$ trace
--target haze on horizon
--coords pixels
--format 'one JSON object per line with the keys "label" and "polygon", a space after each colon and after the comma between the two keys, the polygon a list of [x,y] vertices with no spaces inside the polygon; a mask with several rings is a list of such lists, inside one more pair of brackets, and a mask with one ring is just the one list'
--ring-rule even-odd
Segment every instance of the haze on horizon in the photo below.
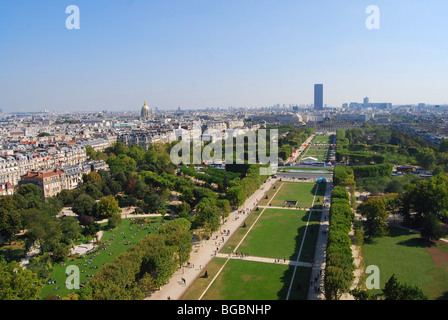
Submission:
{"label": "haze on horizon", "polygon": [[[413,0],[377,1],[329,0],[306,1],[294,0],[229,0],[225,1],[199,0],[179,1],[119,0],[115,1],[99,0],[44,1],[17,0],[0,2],[0,106],[5,112],[50,110],[70,111],[105,110],[112,111],[139,110],[146,98],[148,105],[161,109],[219,107],[263,107],[278,104],[313,104],[313,84],[324,83],[324,103],[339,108],[343,103],[360,102],[367,96],[373,102],[390,102],[394,104],[448,104],[448,21],[446,17],[448,2],[444,0],[417,1]],[[364,24],[367,18],[366,7],[371,4],[379,6],[381,29],[369,31]],[[80,30],[68,30],[65,25],[68,15],[65,11],[68,5],[77,5],[80,10],[81,26]]]}

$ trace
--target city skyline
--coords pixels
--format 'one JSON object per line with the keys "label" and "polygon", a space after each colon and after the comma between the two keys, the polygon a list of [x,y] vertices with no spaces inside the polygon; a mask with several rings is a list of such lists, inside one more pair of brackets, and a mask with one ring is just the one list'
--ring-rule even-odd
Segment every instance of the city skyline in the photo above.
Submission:
{"label": "city skyline", "polygon": [[[50,1],[33,2],[24,0],[0,4],[0,107],[5,112],[50,110],[73,111],[103,110],[114,111],[138,110],[145,98],[151,108],[172,109],[180,106],[184,109],[243,107],[264,107],[280,104],[313,104],[313,84],[322,82],[325,87],[325,105],[337,107],[368,96],[374,101],[385,101],[395,104],[448,104],[445,75],[448,70],[448,22],[443,18],[448,9],[447,1],[435,0],[430,4],[414,1],[375,1],[381,13],[381,27],[378,31],[366,28],[368,2],[341,1],[337,3],[329,1],[254,1],[217,3],[201,0],[185,3],[178,1],[119,1],[112,4],[105,1],[61,1],[56,5]],[[80,8],[80,30],[67,30],[66,25],[66,7],[74,4]]]}

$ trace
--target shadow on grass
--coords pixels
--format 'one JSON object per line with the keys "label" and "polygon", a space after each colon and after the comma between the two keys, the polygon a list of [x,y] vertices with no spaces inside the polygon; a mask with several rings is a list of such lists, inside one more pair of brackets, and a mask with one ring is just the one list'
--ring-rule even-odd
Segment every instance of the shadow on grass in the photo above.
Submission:
{"label": "shadow on grass", "polygon": [[392,237],[407,236],[405,235],[416,234],[414,233],[413,233],[408,229],[396,227],[390,227],[389,230],[389,236]]}
{"label": "shadow on grass", "polygon": [[[318,197],[324,197],[325,195],[326,187],[326,183],[316,183],[313,188],[312,188],[310,192],[314,197],[315,194]],[[316,194],[316,189],[319,188],[317,192],[317,195]]]}
{"label": "shadow on grass", "polygon": [[436,244],[432,242],[419,238],[415,238],[406,240],[398,242],[397,241],[397,245],[408,246],[406,247],[425,248],[434,247]]}
{"label": "shadow on grass", "polygon": [[448,300],[448,291],[446,291],[442,296],[437,298],[436,300]]}
{"label": "shadow on grass", "polygon": [[[292,286],[290,285],[290,282],[294,273],[294,266],[290,266],[284,273],[281,279],[283,286],[281,290],[277,294],[279,300],[286,300],[290,286],[291,290],[289,294],[289,300],[306,300],[307,298],[311,273],[311,269],[309,268],[298,267],[295,274],[295,280]],[[306,269],[310,269],[307,273]]]}
{"label": "shadow on grass", "polygon": [[[306,225],[298,228],[295,240],[296,244],[294,252],[290,255],[289,260],[293,261],[297,261],[299,251],[302,244],[303,236],[305,233],[305,241],[304,239],[301,255],[299,261],[309,263],[313,262],[316,249],[316,245],[319,229],[319,224],[313,224],[313,222],[319,222],[321,218],[321,212],[311,212],[306,214],[301,218],[304,223],[308,221],[309,214],[311,214],[310,223],[307,229]],[[308,267],[297,267],[294,277],[294,279],[292,279],[294,272],[295,266],[290,266],[287,271],[285,271],[282,277],[283,287],[278,293],[279,300],[285,300],[287,296],[290,286],[291,290],[289,294],[289,300],[306,300],[307,298],[311,278],[312,268]],[[294,283],[291,285],[291,280]]]}

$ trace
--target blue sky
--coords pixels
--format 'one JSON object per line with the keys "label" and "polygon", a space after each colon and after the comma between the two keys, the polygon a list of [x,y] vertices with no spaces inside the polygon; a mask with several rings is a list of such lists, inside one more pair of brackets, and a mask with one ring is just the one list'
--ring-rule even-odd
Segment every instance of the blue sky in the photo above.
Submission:
{"label": "blue sky", "polygon": [[[155,1],[145,0],[0,0],[0,107],[5,111],[69,110],[74,111],[99,110],[139,110],[145,98],[151,107],[168,108],[189,108],[243,106],[268,106],[276,104],[309,104],[313,102],[313,87],[315,83],[324,83],[324,104],[338,106],[345,102],[360,101],[367,95],[374,102],[391,102],[395,104],[420,103],[448,104],[448,0],[313,0],[159,0]],[[367,6],[373,4],[380,8],[381,30],[368,30],[365,25]],[[67,30],[65,24],[68,15],[65,11],[68,5],[77,5],[80,10],[81,30]]]}

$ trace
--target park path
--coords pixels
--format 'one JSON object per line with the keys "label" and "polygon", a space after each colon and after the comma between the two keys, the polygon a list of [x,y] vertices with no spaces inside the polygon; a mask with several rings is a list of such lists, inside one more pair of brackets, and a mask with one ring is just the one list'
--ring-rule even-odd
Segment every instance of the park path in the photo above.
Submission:
{"label": "park path", "polygon": [[[315,138],[316,134],[313,134],[303,143],[302,144],[298,150],[297,150],[295,154],[293,154],[292,162],[295,163],[300,157],[303,152],[303,151],[307,150],[308,147],[303,146],[306,144],[308,146],[312,141]],[[306,154],[306,151],[305,153],[303,156],[307,155]]]}
{"label": "park path", "polygon": [[[326,190],[323,203],[327,205],[323,206],[321,214],[321,220],[316,247],[314,262],[313,264],[309,289],[308,296],[308,300],[325,300],[324,289],[324,282],[326,262],[326,252],[328,235],[330,220],[330,211],[331,195],[333,188],[333,183],[331,180],[327,182]],[[335,153],[333,149],[329,160],[335,160]]]}
{"label": "park path", "polygon": [[[320,226],[316,246],[314,261],[312,268],[311,279],[308,295],[308,300],[325,300],[323,292],[324,284],[323,282],[326,263],[326,254],[327,238],[329,227],[329,207],[325,206],[322,209]],[[329,203],[331,200],[331,193],[333,185],[332,182],[327,182],[326,190],[324,198],[324,203]]]}
{"label": "park path", "polygon": [[250,261],[277,264],[296,266],[303,267],[312,267],[312,263],[296,261],[289,260],[287,259],[276,259],[272,258],[247,256],[242,257],[239,255],[231,254],[217,253],[216,257],[221,258],[233,259]]}
{"label": "park path", "polygon": [[[221,248],[231,238],[235,231],[239,229],[242,224],[249,215],[251,211],[255,209],[259,201],[264,198],[266,193],[279,179],[269,178],[256,192],[246,200],[243,206],[238,210],[231,212],[225,223],[221,226],[220,230],[211,235],[209,239],[198,242],[194,244],[192,253],[190,255],[190,267],[182,267],[175,272],[168,283],[145,300],[166,300],[169,298],[173,300],[179,300],[188,288],[194,281],[197,278],[202,275],[206,267],[215,256],[215,252]],[[238,211],[247,211],[248,214],[241,213]],[[221,233],[221,230],[226,230],[226,233]],[[185,279],[185,282],[181,279]]]}

